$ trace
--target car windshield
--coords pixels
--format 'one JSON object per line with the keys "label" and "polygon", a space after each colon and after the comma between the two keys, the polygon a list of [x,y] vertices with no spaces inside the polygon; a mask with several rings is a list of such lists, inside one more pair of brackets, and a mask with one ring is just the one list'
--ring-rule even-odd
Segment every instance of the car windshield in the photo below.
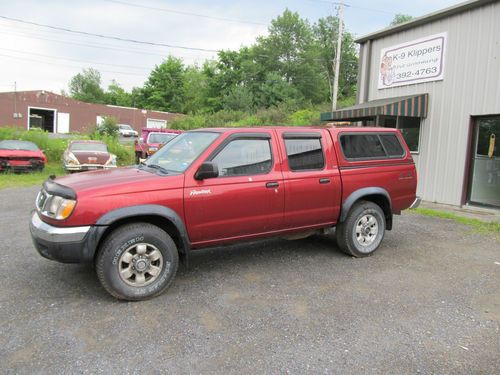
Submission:
{"label": "car windshield", "polygon": [[146,143],[167,143],[177,136],[177,134],[171,133],[150,133],[148,137],[148,142]]}
{"label": "car windshield", "polygon": [[71,152],[72,151],[87,151],[104,152],[108,152],[107,147],[105,144],[101,143],[87,143],[79,142],[77,143],[72,143],[70,147]]}
{"label": "car windshield", "polygon": [[214,141],[218,138],[220,134],[215,132],[206,132],[198,131],[196,132],[190,132],[179,135],[147,160],[146,164],[147,166],[154,165],[160,166],[166,170],[181,173],[185,171],[194,160],[198,158],[201,153]]}
{"label": "car windshield", "polygon": [[119,128],[123,130],[133,130],[131,126],[129,125],[119,125]]}
{"label": "car windshield", "polygon": [[39,149],[34,143],[26,141],[9,140],[5,140],[0,142],[0,149],[7,150],[23,150],[34,151],[38,151]]}

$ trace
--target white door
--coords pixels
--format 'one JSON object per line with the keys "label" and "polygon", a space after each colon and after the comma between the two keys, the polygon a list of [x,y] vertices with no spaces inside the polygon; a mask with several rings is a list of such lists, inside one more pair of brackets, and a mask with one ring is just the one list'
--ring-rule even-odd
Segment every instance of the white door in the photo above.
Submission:
{"label": "white door", "polygon": [[70,115],[71,114],[67,113],[58,112],[57,115],[57,133],[69,133],[70,119]]}
{"label": "white door", "polygon": [[147,128],[166,128],[167,126],[167,121],[165,120],[153,119],[149,119],[148,117],[147,122]]}

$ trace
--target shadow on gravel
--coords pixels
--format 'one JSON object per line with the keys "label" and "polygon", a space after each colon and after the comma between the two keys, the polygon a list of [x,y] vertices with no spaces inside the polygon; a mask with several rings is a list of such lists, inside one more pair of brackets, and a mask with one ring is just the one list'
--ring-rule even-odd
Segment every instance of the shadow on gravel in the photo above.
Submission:
{"label": "shadow on gravel", "polygon": [[[193,251],[190,255],[188,268],[181,261],[176,279],[188,283],[193,279],[209,281],[214,273],[227,272],[237,269],[246,268],[252,269],[280,267],[289,267],[291,272],[297,267],[297,263],[305,261],[322,263],[327,259],[342,259],[348,257],[337,249],[334,235],[315,235],[308,238],[297,240],[270,239]],[[87,300],[116,301],[113,297],[109,296],[101,286],[92,265],[61,264],[48,261],[42,261],[31,278],[33,284],[31,288],[37,290],[40,297],[52,299],[63,298],[75,298]]]}

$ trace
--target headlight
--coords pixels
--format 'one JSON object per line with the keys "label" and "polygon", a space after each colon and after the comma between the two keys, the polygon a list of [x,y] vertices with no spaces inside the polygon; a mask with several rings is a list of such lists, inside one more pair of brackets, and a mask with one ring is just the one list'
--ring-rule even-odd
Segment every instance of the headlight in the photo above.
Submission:
{"label": "headlight", "polygon": [[67,199],[57,196],[51,196],[49,195],[46,201],[40,211],[42,215],[58,220],[63,220],[69,217],[73,211],[76,204],[76,200]]}
{"label": "headlight", "polygon": [[66,158],[67,164],[71,164],[78,165],[80,164],[78,160],[72,152],[68,152],[66,156]]}
{"label": "headlight", "polygon": [[149,151],[152,152],[154,152],[158,150],[158,147],[149,147]]}
{"label": "headlight", "polygon": [[111,154],[109,158],[105,164],[106,165],[116,165],[116,159],[117,159],[116,155],[112,154]]}

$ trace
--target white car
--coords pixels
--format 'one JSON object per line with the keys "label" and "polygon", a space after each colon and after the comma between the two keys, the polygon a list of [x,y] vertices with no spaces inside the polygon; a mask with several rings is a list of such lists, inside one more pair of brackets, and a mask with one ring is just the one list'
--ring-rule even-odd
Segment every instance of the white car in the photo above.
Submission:
{"label": "white car", "polygon": [[138,136],[138,132],[134,130],[133,129],[130,125],[124,124],[118,124],[119,134],[124,137],[136,137]]}

